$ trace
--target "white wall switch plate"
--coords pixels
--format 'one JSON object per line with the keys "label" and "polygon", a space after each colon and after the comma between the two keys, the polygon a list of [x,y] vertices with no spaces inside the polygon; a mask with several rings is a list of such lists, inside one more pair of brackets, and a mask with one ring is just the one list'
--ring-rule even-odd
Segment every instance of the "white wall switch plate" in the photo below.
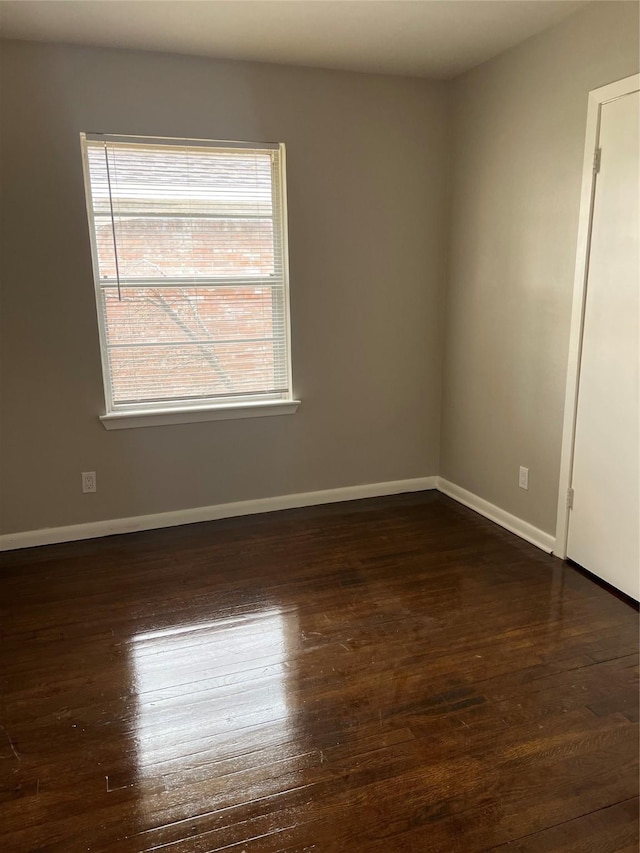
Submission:
{"label": "white wall switch plate", "polygon": [[82,472],[82,489],[83,493],[94,493],[97,491],[96,476],[96,472]]}
{"label": "white wall switch plate", "polygon": [[519,487],[523,489],[528,490],[528,485],[529,469],[525,467],[521,466],[519,470]]}

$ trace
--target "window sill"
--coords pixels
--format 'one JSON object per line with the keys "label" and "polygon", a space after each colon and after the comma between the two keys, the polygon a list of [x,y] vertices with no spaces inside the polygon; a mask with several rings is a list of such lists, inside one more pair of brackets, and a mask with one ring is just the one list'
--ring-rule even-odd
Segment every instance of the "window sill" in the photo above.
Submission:
{"label": "window sill", "polygon": [[110,413],[99,417],[106,430],[122,429],[221,420],[238,419],[293,414],[300,404],[300,400],[277,400],[254,403],[234,404],[209,407],[184,409],[142,410]]}

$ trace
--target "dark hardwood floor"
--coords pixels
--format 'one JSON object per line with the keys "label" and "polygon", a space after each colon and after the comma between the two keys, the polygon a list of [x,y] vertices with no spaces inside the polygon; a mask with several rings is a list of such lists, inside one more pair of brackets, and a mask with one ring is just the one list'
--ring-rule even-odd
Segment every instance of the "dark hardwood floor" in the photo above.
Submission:
{"label": "dark hardwood floor", "polygon": [[435,492],[276,513],[4,554],[0,579],[2,615],[0,753],[0,850],[193,853],[205,851],[372,851],[499,851],[601,853],[638,850],[638,776],[637,611],[575,570]]}

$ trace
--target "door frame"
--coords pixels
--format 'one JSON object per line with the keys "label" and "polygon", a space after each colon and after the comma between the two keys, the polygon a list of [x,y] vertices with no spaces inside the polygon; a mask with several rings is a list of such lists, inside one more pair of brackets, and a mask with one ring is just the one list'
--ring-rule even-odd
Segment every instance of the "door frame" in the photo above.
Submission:
{"label": "door frame", "polygon": [[583,337],[593,213],[597,178],[598,153],[602,105],[640,90],[640,74],[636,74],[593,90],[589,94],[577,244],[567,368],[557,515],[555,556],[566,560],[569,522],[569,491],[572,481],[577,409]]}

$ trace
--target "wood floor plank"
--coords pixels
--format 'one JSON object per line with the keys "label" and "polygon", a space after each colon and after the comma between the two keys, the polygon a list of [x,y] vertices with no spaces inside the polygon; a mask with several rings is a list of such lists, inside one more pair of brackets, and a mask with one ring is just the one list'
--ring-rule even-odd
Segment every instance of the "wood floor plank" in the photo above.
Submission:
{"label": "wood floor plank", "polygon": [[638,611],[576,571],[440,495],[426,493],[310,508],[4,554],[0,571],[0,726],[0,849],[13,853],[101,851],[108,853],[172,853],[336,851],[466,853],[488,849],[601,853],[638,848]]}

